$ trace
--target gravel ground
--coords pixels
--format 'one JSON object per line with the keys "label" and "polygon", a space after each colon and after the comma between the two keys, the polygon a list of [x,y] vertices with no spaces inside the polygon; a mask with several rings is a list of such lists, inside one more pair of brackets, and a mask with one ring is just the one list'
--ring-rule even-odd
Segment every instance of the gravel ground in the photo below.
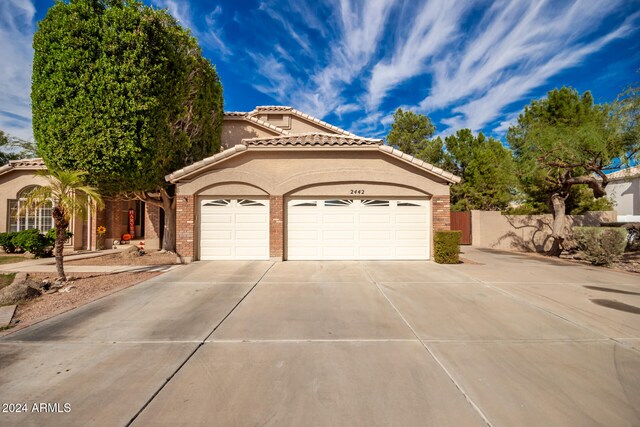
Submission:
{"label": "gravel ground", "polygon": [[168,252],[161,253],[158,251],[151,251],[139,256],[133,256],[125,251],[121,253],[111,254],[96,257],[70,261],[65,262],[65,265],[90,265],[99,266],[122,265],[168,265],[177,263],[177,258],[176,254]]}
{"label": "gravel ground", "polygon": [[[633,273],[640,273],[640,252],[636,251],[637,252],[628,252],[623,255],[620,261],[613,263],[608,267],[602,266],[602,268],[610,268],[615,269],[622,270]],[[592,266],[590,262],[580,258],[580,255],[576,254],[562,254],[561,259],[571,262]]]}
{"label": "gravel ground", "polygon": [[[89,273],[78,273],[73,275],[74,279],[69,281],[64,287],[75,286],[67,292],[58,292],[50,294],[44,294],[39,297],[26,301],[18,305],[14,320],[19,320],[17,327],[11,330],[16,330],[82,305],[161,274],[157,272],[124,272],[103,274]],[[38,283],[45,279],[55,280],[56,274],[37,273],[28,275],[28,280]]]}

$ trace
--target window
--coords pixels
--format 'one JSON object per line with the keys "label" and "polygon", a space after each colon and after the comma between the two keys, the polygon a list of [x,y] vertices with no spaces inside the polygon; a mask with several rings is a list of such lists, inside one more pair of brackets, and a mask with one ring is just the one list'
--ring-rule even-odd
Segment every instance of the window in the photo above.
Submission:
{"label": "window", "polygon": [[324,203],[324,207],[328,207],[349,206],[353,204],[354,200],[325,200]]}
{"label": "window", "polygon": [[213,200],[203,204],[203,206],[227,206],[230,204],[230,200],[228,199],[221,199],[217,200]]}
{"label": "window", "polygon": [[419,207],[420,205],[415,203],[409,202],[404,202],[398,201],[397,204],[398,207]]}
{"label": "window", "polygon": [[317,201],[305,201],[301,202],[298,202],[292,205],[292,206],[299,207],[316,207],[317,205]]}
{"label": "window", "polygon": [[265,206],[264,203],[255,200],[241,199],[237,201],[240,206]]}
{"label": "window", "polygon": [[365,206],[385,206],[385,207],[390,205],[390,202],[387,200],[362,200],[362,204]]}
{"label": "window", "polygon": [[32,186],[24,189],[18,194],[18,200],[9,200],[9,231],[14,232],[29,229],[37,229],[44,234],[54,227],[52,215],[52,205],[48,204],[37,209],[31,209],[26,206],[26,199],[29,193],[36,187]]}

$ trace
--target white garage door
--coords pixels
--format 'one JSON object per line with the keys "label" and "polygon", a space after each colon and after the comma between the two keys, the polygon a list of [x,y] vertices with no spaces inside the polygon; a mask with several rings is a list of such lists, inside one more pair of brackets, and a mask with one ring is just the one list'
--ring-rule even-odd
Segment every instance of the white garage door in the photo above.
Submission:
{"label": "white garage door", "polygon": [[215,199],[215,200],[201,200],[200,219],[200,260],[264,260],[269,259],[269,210],[268,199]]}
{"label": "white garage door", "polygon": [[430,252],[429,246],[430,238],[430,203],[428,199],[412,200],[392,200],[386,199],[368,200],[346,199],[317,200],[293,199],[287,202],[287,259],[292,260],[367,260],[386,259],[401,260],[428,259]]}

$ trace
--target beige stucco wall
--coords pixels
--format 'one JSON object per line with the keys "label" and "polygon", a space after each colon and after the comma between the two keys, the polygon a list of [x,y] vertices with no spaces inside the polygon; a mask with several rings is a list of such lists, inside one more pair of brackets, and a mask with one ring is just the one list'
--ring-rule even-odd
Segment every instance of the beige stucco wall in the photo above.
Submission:
{"label": "beige stucco wall", "polygon": [[[315,195],[350,196],[350,189],[358,189],[367,183],[369,195],[393,197],[391,196],[449,195],[449,188],[446,182],[439,177],[377,150],[365,150],[353,149],[316,151],[307,149],[297,150],[279,150],[275,149],[248,151],[211,166],[189,182],[178,183],[177,190],[179,195],[201,195],[206,188],[206,194],[215,195],[215,191],[209,189],[215,185],[245,183],[266,194],[288,196],[293,194],[309,196]],[[321,185],[336,185],[330,189],[343,192],[328,194],[320,194],[309,187]],[[223,195],[232,193],[219,187]]]}
{"label": "beige stucco wall", "polygon": [[26,187],[36,185],[46,185],[47,181],[44,177],[36,176],[34,170],[13,170],[0,176],[0,232],[6,232],[8,223],[8,200],[17,198],[17,194]]}
{"label": "beige stucco wall", "polygon": [[632,179],[623,181],[614,181],[609,183],[606,188],[606,193],[613,201],[615,205],[614,208],[619,216],[640,216],[640,177],[636,177]]}
{"label": "beige stucco wall", "polygon": [[280,135],[279,133],[273,130],[269,130],[245,120],[231,119],[226,118],[223,123],[223,126],[221,138],[221,144],[224,149],[229,148],[241,143],[242,139],[249,138],[260,138]]}
{"label": "beige stucco wall", "polygon": [[[552,215],[503,215],[499,212],[493,211],[484,211],[472,210],[472,246],[517,251],[533,251],[540,252],[550,249],[552,242],[551,233]],[[589,212],[585,215],[567,216],[566,231],[569,232],[572,226],[598,226],[602,222],[615,222],[616,216],[614,211],[607,212]]]}
{"label": "beige stucco wall", "polygon": [[[300,133],[318,132],[327,133],[336,133],[336,132],[328,128],[293,114],[288,114],[285,112],[274,111],[274,112],[258,114],[254,116],[259,119],[272,124],[286,130],[291,134]],[[282,120],[269,119],[269,116],[277,116],[282,115]]]}

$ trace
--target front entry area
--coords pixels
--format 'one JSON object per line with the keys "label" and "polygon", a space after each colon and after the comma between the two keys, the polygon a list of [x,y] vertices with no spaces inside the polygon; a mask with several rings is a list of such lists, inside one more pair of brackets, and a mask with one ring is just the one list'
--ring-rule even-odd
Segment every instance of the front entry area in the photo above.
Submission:
{"label": "front entry area", "polygon": [[430,257],[430,201],[426,199],[321,199],[288,199],[286,220],[287,228],[287,244],[286,259],[291,260],[424,260]]}
{"label": "front entry area", "polygon": [[269,201],[265,199],[250,199],[206,199],[200,201],[200,260],[269,260]]}

